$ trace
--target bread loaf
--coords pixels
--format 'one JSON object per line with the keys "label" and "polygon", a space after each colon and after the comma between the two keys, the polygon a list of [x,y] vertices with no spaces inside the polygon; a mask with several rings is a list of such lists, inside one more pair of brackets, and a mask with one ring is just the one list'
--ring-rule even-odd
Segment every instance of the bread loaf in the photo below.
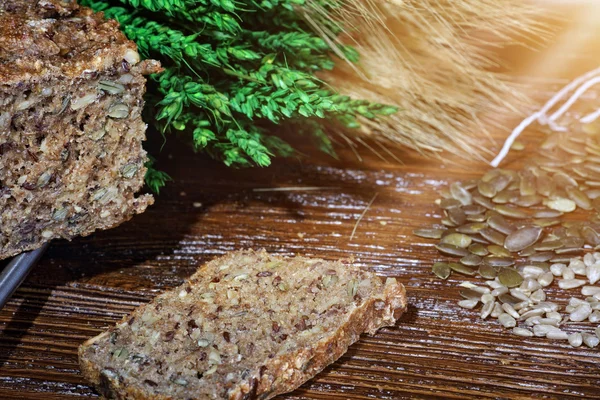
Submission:
{"label": "bread loaf", "polygon": [[159,71],[159,65],[152,61],[141,62],[134,43],[125,38],[115,21],[109,21],[72,1],[46,0],[0,0],[0,259],[34,248],[53,238],[70,238],[115,226],[142,211],[153,201],[150,195],[134,196],[144,183],[146,154],[142,147],[146,127],[141,118],[145,80],[143,74]]}
{"label": "bread loaf", "polygon": [[406,307],[405,288],[390,277],[386,281],[345,261],[332,262],[301,257],[286,258],[270,255],[264,251],[238,251],[215,260],[202,267],[184,284],[155,298],[152,302],[137,309],[116,326],[83,344],[78,351],[83,375],[107,398],[126,399],[268,399],[296,388],[340,357],[363,332],[374,334],[381,326],[393,326]]}

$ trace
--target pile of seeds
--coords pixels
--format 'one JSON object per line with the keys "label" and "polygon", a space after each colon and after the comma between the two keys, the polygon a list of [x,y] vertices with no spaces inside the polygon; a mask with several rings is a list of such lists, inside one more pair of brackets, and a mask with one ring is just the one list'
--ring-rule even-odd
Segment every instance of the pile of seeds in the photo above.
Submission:
{"label": "pile of seeds", "polygon": [[[433,265],[433,274],[444,280],[452,274],[483,277],[486,286],[478,286],[465,281],[461,286],[459,306],[470,309],[481,306],[480,314],[482,318],[497,318],[500,324],[520,336],[534,336],[566,340],[573,346],[585,345],[595,348],[600,342],[600,326],[594,331],[569,333],[560,328],[572,322],[600,323],[600,286],[594,286],[600,279],[600,120],[588,124],[572,123],[573,129],[569,132],[550,132],[536,153],[528,154],[523,167],[519,171],[498,169],[489,170],[480,179],[454,183],[441,193],[442,198],[435,202],[443,209],[442,227],[414,230],[416,236],[439,240],[436,247],[440,253],[455,258],[450,262],[438,262]],[[563,290],[577,289],[584,298],[572,297],[564,307],[547,299],[546,291],[553,283]]]}

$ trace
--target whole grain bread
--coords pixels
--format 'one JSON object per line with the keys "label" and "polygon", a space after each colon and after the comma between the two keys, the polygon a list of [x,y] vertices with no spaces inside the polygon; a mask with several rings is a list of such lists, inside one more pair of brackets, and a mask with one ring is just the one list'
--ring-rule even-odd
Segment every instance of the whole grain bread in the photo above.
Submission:
{"label": "whole grain bread", "polygon": [[204,265],[184,284],[160,295],[148,304],[141,306],[114,327],[83,344],[79,350],[81,372],[105,397],[119,399],[268,399],[296,388],[340,357],[365,332],[373,335],[380,327],[393,325],[406,308],[405,288],[393,278],[384,280],[343,260],[334,262],[301,257],[285,258],[268,254],[264,251],[235,251]]}
{"label": "whole grain bread", "polygon": [[141,118],[146,79],[142,75],[161,70],[156,61],[140,61],[136,46],[121,33],[116,21],[109,21],[72,1],[48,0],[0,0],[0,259],[34,248],[53,238],[70,238],[115,226],[141,212],[154,200],[150,195],[134,196],[142,186],[145,172],[146,153],[142,148],[146,127]]}

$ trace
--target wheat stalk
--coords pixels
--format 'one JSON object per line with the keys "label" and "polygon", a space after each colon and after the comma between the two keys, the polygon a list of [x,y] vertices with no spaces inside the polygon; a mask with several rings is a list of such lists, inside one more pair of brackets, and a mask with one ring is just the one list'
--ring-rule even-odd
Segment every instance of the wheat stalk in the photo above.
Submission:
{"label": "wheat stalk", "polygon": [[[302,9],[306,21],[333,45],[353,44],[361,55],[361,64],[339,63],[333,71],[322,74],[322,78],[344,94],[399,107],[400,112],[375,121],[362,120],[364,127],[359,134],[383,137],[392,142],[412,148],[424,153],[434,154],[444,150],[468,157],[484,158],[492,154],[485,146],[485,126],[502,125],[502,119],[509,113],[524,113],[529,102],[528,97],[502,73],[497,72],[501,66],[493,51],[494,47],[522,42],[534,43],[542,41],[548,34],[540,22],[540,10],[520,0],[340,0],[342,7],[331,8],[316,0],[311,0]],[[344,35],[335,35],[335,27],[343,27],[345,31]]]}

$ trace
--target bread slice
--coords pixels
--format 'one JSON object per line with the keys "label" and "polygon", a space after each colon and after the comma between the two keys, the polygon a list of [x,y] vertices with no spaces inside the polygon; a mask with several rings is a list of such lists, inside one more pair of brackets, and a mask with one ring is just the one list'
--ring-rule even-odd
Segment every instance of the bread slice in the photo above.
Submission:
{"label": "bread slice", "polygon": [[83,344],[78,351],[82,374],[107,398],[130,399],[268,399],[296,388],[340,357],[363,332],[374,334],[380,327],[393,325],[406,308],[405,288],[391,277],[384,281],[372,273],[365,271],[344,260],[335,262],[301,257],[285,258],[250,250],[230,253],[203,266],[184,284],[155,298],[152,302],[137,309],[116,326]]}
{"label": "bread slice", "polygon": [[151,195],[134,196],[144,183],[146,153],[142,148],[146,127],[141,118],[146,79],[142,75],[160,71],[157,61],[141,61],[135,45],[122,34],[116,21],[110,21],[73,1],[45,0],[0,0],[0,259],[34,248],[54,238],[71,238],[114,226],[145,210],[153,200]]}

